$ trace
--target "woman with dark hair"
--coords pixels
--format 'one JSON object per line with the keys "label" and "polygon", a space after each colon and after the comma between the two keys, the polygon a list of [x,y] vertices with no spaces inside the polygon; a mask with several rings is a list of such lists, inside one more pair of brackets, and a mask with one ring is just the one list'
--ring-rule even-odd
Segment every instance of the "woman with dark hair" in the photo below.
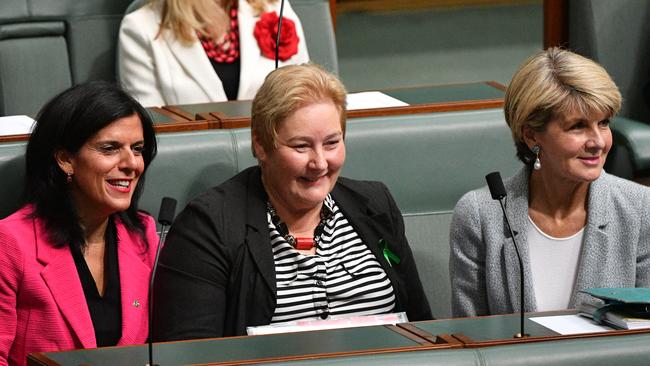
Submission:
{"label": "woman with dark hair", "polygon": [[156,154],[156,141],[151,119],[141,105],[117,86],[104,82],[90,82],[73,87],[56,96],[40,111],[26,150],[26,175],[23,207],[0,222],[0,358],[0,365],[24,365],[30,352],[49,351],[141,343],[145,341],[148,334],[147,313],[148,280],[157,242],[154,219],[136,209],[144,184],[144,173]]}

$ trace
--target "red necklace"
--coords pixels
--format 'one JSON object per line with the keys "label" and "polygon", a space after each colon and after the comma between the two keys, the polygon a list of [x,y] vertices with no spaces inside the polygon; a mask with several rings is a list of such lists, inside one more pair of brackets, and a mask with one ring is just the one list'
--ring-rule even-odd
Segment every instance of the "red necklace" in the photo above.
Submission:
{"label": "red necklace", "polygon": [[218,42],[211,38],[198,34],[199,39],[204,50],[209,58],[219,63],[232,63],[239,59],[240,54],[239,47],[238,12],[236,2],[230,9],[229,13],[230,19],[230,24],[229,31],[224,36],[222,41]]}

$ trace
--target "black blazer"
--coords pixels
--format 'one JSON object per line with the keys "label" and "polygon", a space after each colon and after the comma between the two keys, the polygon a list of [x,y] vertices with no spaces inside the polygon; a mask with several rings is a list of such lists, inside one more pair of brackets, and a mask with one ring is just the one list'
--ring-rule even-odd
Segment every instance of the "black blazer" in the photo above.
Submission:
{"label": "black blazer", "polygon": [[[269,325],[276,306],[275,269],[266,216],[267,196],[261,182],[261,171],[257,166],[245,170],[223,184],[208,191],[191,201],[175,220],[161,254],[155,289],[153,338],[158,341],[245,335],[247,326]],[[382,183],[352,180],[340,177],[331,194],[351,224],[381,264],[390,279],[396,295],[396,311],[405,311],[411,321],[431,319],[431,312],[421,284],[413,257],[405,236],[402,216],[388,190]],[[391,251],[401,259],[399,264],[388,265],[379,246],[379,239],[387,241]]]}

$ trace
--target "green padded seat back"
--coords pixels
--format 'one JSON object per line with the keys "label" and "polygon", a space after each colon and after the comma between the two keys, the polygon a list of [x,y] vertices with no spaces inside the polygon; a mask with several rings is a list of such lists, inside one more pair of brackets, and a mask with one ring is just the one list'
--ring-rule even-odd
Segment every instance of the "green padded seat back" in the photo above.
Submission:
{"label": "green padded seat back", "polygon": [[516,159],[514,145],[500,108],[488,110],[406,115],[400,116],[361,118],[349,121],[346,134],[347,161],[342,175],[353,178],[382,181],[388,186],[404,214],[449,211],[453,209],[457,201],[465,192],[486,185],[484,176],[492,171],[499,170],[504,178],[513,174],[522,164]]}
{"label": "green padded seat back", "polygon": [[413,253],[423,287],[428,299],[433,316],[438,319],[450,318],[452,316],[451,309],[451,290],[449,276],[449,253],[448,234],[452,216],[452,211],[444,212],[417,214],[404,214],[404,221],[406,234]]}
{"label": "green padded seat back", "polygon": [[568,2],[569,44],[570,48],[583,55],[593,59],[603,65],[617,84],[623,96],[624,102],[621,112],[622,116],[650,123],[650,101],[645,99],[644,93],[650,93],[650,2],[635,0],[573,0]]}
{"label": "green padded seat back", "polygon": [[66,36],[70,61],[69,71],[74,85],[88,80],[116,80],[115,71],[115,61],[117,45],[117,37],[121,20],[125,9],[132,0],[86,0],[82,1],[74,0],[32,0],[28,1],[31,18],[61,19],[65,22],[67,29]]}
{"label": "green padded seat back", "polygon": [[293,9],[299,17],[304,31],[310,59],[313,62],[321,65],[331,72],[338,74],[338,61],[335,34],[328,0],[289,0]]}
{"label": "green padded seat back", "polygon": [[70,62],[68,56],[66,39],[64,38],[65,28],[64,23],[59,21],[45,22],[47,21],[35,22],[0,24],[0,115],[8,115],[25,114],[34,117],[43,105],[57,93],[72,85],[69,69]]}
{"label": "green padded seat back", "polygon": [[115,80],[115,60],[118,31],[122,16],[131,0],[2,0],[0,4],[0,115],[26,114],[34,116],[43,104],[59,92],[72,85],[90,80]]}
{"label": "green padded seat back", "polygon": [[235,157],[231,135],[228,130],[208,130],[191,132],[158,134],[158,154],[148,171],[145,186],[145,190],[140,202],[140,208],[157,217],[162,197],[168,196],[177,199],[177,212],[180,212],[193,197],[225,181],[237,173],[235,162]]}

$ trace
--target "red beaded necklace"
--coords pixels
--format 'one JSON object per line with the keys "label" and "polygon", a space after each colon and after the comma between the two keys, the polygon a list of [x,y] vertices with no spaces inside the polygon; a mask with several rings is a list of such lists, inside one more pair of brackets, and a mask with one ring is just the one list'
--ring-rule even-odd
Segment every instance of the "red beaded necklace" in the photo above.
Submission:
{"label": "red beaded necklace", "polygon": [[209,58],[219,63],[234,63],[240,56],[239,45],[238,12],[236,1],[229,11],[230,24],[229,31],[224,36],[222,41],[218,42],[211,38],[198,34],[199,39],[204,50]]}

